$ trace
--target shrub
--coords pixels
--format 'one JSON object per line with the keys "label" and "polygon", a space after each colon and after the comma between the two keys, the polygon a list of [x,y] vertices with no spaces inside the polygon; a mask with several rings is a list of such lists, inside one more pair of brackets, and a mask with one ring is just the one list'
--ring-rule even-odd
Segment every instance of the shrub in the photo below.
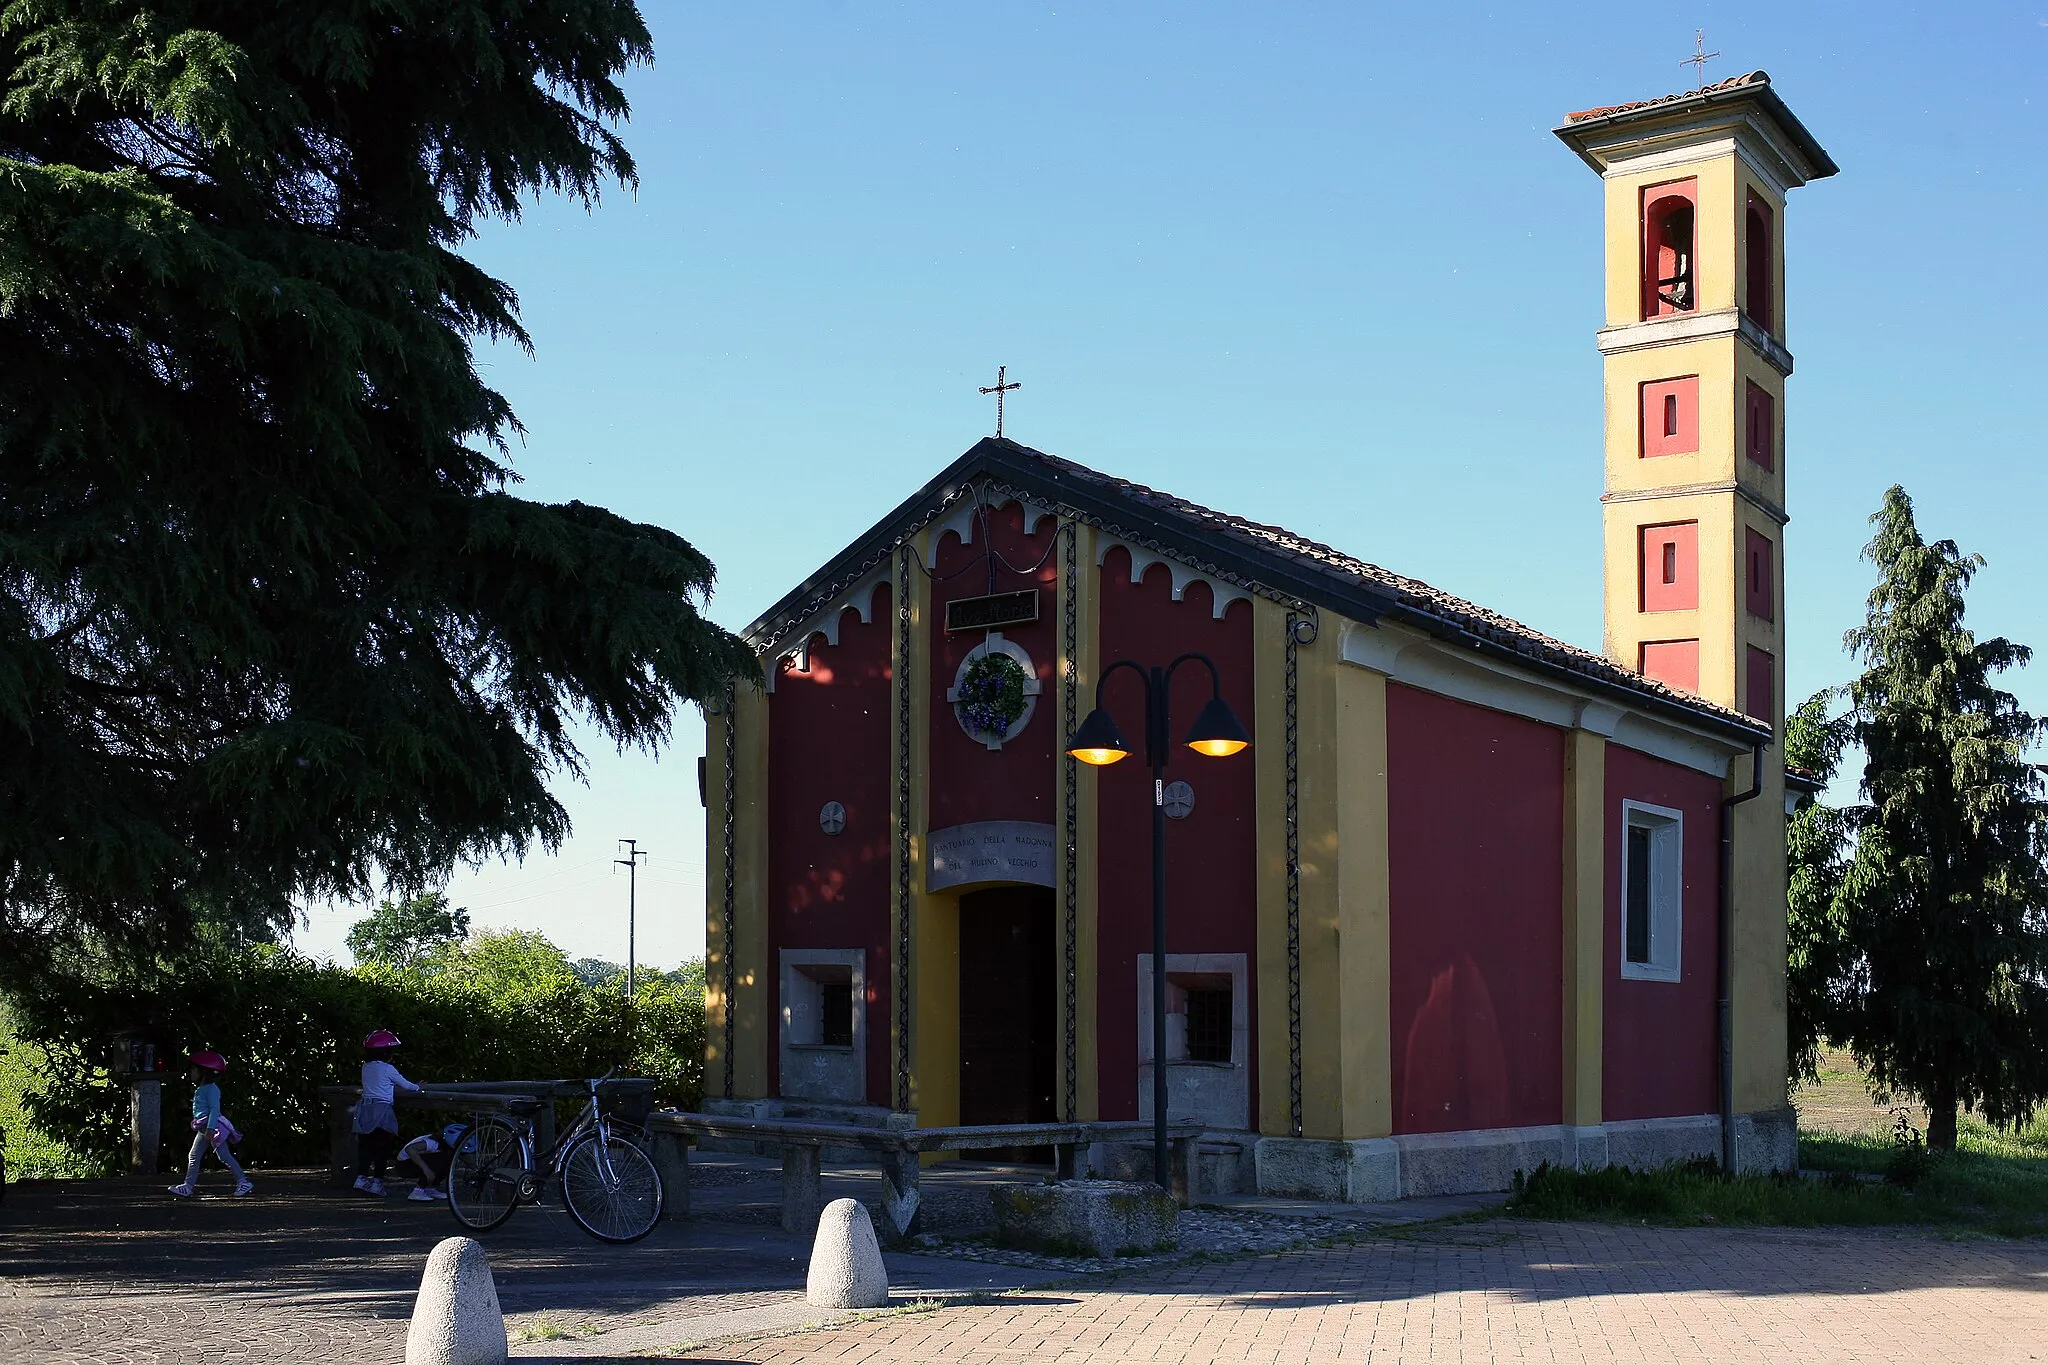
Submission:
{"label": "shrub", "polygon": [[[231,1062],[222,1084],[224,1110],[247,1135],[245,1155],[259,1165],[319,1161],[328,1143],[319,1086],[355,1083],[361,1059],[359,1039],[373,1028],[391,1028],[406,1041],[399,1065],[415,1081],[498,1080],[594,1076],[612,1069],[656,1078],[658,1102],[694,1106],[702,1074],[703,995],[665,980],[650,981],[635,999],[584,984],[559,950],[537,933],[502,933],[444,946],[410,966],[371,964],[351,970],[311,961],[286,948],[203,940],[175,957],[139,963],[76,955],[33,991],[14,996],[17,1029],[41,1048],[21,1102],[36,1127],[78,1153],[87,1169],[113,1168],[124,1158],[127,1096],[107,1068],[110,1039],[121,1029],[146,1028],[174,1058],[203,1047],[218,1048]],[[183,1158],[182,1122],[190,1095],[181,1068],[165,1073],[165,1161]]]}

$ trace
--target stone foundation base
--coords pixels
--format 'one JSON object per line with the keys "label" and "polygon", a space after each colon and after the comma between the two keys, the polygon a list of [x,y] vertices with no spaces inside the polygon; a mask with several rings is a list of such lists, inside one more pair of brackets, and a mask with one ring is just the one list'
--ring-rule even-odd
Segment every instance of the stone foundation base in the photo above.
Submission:
{"label": "stone foundation base", "polygon": [[1739,1172],[1786,1172],[1798,1169],[1797,1112],[1789,1105],[1783,1108],[1736,1115],[1734,1125],[1734,1165]]}
{"label": "stone foundation base", "polygon": [[[1709,1115],[1618,1121],[1583,1127],[1552,1125],[1338,1141],[1265,1137],[1255,1144],[1256,1182],[1260,1194],[1335,1202],[1363,1203],[1413,1197],[1509,1190],[1516,1172],[1530,1172],[1545,1163],[1588,1170],[1613,1165],[1644,1169],[1700,1158],[1719,1160],[1720,1117]],[[1741,1171],[1790,1171],[1797,1163],[1796,1116],[1790,1107],[1735,1116],[1736,1168]]]}
{"label": "stone foundation base", "polygon": [[1171,1250],[1177,1242],[1177,1208],[1172,1196],[1150,1183],[1087,1180],[1021,1187],[995,1187],[991,1192],[996,1224],[996,1240],[1000,1245],[1054,1255],[1108,1258]]}
{"label": "stone foundation base", "polygon": [[[1255,1192],[1257,1187],[1254,1153],[1260,1139],[1256,1133],[1232,1130],[1209,1130],[1200,1136],[1191,1155],[1190,1200],[1197,1203],[1216,1196]],[[1154,1179],[1154,1154],[1150,1143],[1093,1143],[1087,1151],[1086,1169],[1098,1179],[1147,1183]]]}

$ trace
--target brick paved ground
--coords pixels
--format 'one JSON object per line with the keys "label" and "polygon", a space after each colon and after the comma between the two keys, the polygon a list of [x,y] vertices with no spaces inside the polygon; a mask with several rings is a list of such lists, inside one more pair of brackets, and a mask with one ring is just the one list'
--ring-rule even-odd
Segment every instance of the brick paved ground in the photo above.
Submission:
{"label": "brick paved ground", "polygon": [[[1428,1228],[1264,1259],[1191,1264],[695,1351],[697,1362],[1066,1362],[1550,1361],[1871,1360],[2048,1361],[2048,1242],[1946,1241],[1924,1233],[1637,1228],[1504,1221]],[[272,1179],[260,1200],[172,1204],[116,1182],[13,1191],[0,1221],[0,1363],[131,1365],[401,1360],[405,1320],[426,1248],[454,1227],[438,1208],[331,1201]],[[545,1316],[570,1329],[587,1322],[647,1350],[701,1337],[683,1317],[791,1301],[802,1279],[802,1245],[770,1229],[691,1222],[630,1248],[602,1248],[544,1213],[527,1210],[488,1242],[514,1328]],[[936,1283],[912,1258],[897,1265]]]}
{"label": "brick paved ground", "polygon": [[[263,1172],[252,1199],[225,1199],[226,1181],[215,1178],[208,1198],[186,1203],[164,1194],[165,1179],[30,1183],[10,1187],[0,1211],[0,1364],[173,1365],[398,1361],[425,1257],[437,1241],[460,1231],[443,1205],[371,1200],[326,1191],[317,1173]],[[664,1225],[643,1243],[617,1248],[590,1240],[557,1209],[525,1208],[485,1240],[510,1327],[619,1328],[787,1301],[803,1281],[809,1244],[770,1227],[703,1220]],[[1025,1278],[1003,1269],[908,1257],[897,1264],[906,1282],[947,1287],[1008,1287]]]}
{"label": "brick paved ground", "polygon": [[971,1365],[1035,1362],[1227,1362],[1231,1365],[1304,1362],[1533,1361],[1968,1361],[1971,1365],[2048,1359],[2048,1247],[2037,1243],[1945,1242],[1924,1234],[1660,1229],[1502,1221],[1235,1263],[1190,1266],[1086,1291],[1049,1292],[739,1344],[684,1357],[698,1362],[861,1362],[866,1365],[943,1360]]}

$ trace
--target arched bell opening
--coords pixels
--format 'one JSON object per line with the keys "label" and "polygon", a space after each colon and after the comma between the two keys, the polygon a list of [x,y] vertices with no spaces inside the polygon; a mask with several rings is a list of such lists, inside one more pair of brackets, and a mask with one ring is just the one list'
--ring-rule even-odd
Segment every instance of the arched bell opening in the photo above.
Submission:
{"label": "arched bell opening", "polygon": [[1642,316],[1644,320],[1694,311],[1697,305],[1696,256],[1696,209],[1689,189],[1685,192],[1664,192],[1649,201],[1644,212],[1643,293]]}

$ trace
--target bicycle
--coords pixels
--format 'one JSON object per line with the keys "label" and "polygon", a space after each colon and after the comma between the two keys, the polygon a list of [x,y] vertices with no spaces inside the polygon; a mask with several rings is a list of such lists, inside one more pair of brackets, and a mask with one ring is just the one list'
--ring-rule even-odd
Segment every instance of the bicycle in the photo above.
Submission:
{"label": "bicycle", "polygon": [[578,1117],[545,1152],[536,1157],[532,1106],[512,1116],[479,1115],[455,1143],[446,1185],[449,1209],[459,1224],[475,1232],[489,1231],[505,1222],[521,1203],[541,1203],[550,1179],[559,1186],[565,1208],[584,1231],[602,1241],[625,1244],[648,1236],[661,1216],[665,1190],[652,1160],[636,1143],[616,1131],[597,1098],[604,1076],[587,1082],[590,1096]]}

